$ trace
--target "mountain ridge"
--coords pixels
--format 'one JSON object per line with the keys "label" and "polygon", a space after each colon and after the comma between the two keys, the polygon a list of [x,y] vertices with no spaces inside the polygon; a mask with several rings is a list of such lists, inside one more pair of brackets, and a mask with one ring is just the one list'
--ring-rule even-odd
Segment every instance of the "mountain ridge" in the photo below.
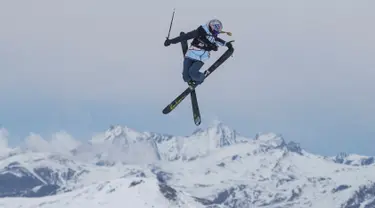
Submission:
{"label": "mountain ridge", "polygon": [[[349,154],[340,154],[335,157],[326,157],[310,153],[295,142],[285,140],[282,135],[273,133],[257,133],[254,138],[248,138],[222,123],[216,123],[204,129],[200,129],[187,136],[176,136],[151,132],[138,132],[128,127],[119,125],[113,126],[95,138],[74,148],[68,152],[39,152],[33,149],[14,149],[0,159],[0,181],[7,181],[7,185],[0,189],[0,205],[7,207],[16,207],[31,203],[37,207],[48,204],[53,208],[69,204],[74,208],[74,197],[82,201],[82,206],[99,207],[102,203],[116,207],[113,201],[125,198],[140,207],[205,207],[209,208],[286,207],[334,207],[347,208],[359,206],[370,207],[375,203],[374,183],[375,179],[375,167],[369,156],[357,156]],[[148,197],[147,188],[156,192],[152,199]],[[89,201],[93,197],[103,197],[93,201]],[[137,190],[138,196],[133,196],[133,190]],[[121,192],[129,194],[121,196]],[[24,184],[16,187],[15,184]],[[47,197],[42,200],[41,196]]]}

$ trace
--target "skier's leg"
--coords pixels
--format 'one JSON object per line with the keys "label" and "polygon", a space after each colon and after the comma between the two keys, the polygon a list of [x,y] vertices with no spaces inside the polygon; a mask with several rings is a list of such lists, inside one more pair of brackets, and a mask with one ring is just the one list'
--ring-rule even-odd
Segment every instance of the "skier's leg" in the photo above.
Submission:
{"label": "skier's leg", "polygon": [[189,82],[191,79],[190,75],[189,74],[189,69],[193,63],[193,60],[188,58],[185,58],[183,64],[183,70],[182,75],[183,79],[185,82]]}
{"label": "skier's leg", "polygon": [[194,80],[197,85],[201,84],[204,81],[205,77],[203,73],[199,71],[204,64],[204,62],[200,61],[194,61],[194,63],[190,66],[189,70],[189,74],[192,80]]}

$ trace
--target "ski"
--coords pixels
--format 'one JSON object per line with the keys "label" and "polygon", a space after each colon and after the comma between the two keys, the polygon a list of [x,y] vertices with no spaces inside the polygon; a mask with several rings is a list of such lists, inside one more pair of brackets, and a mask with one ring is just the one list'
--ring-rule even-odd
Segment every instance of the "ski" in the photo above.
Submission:
{"label": "ski", "polygon": [[194,89],[190,94],[191,95],[191,99],[193,115],[194,122],[196,126],[199,126],[201,123],[201,118],[198,102],[196,92]]}
{"label": "ski", "polygon": [[[163,114],[167,114],[174,110],[192,91],[194,91],[197,86],[198,85],[192,85],[187,88],[179,95],[169,104],[162,110]],[[234,48],[232,47],[228,47],[228,48],[221,57],[212,64],[204,73],[206,78],[212,73],[222,64],[233,54],[234,50]]]}
{"label": "ski", "polygon": [[[195,90],[192,90],[192,91],[190,94],[192,108],[193,116],[194,121],[195,125],[199,126],[201,122],[201,117],[198,103],[197,99],[197,95]],[[183,55],[184,57],[188,49],[188,42],[186,41],[182,41],[181,44]],[[180,32],[180,35],[184,35],[184,32]]]}

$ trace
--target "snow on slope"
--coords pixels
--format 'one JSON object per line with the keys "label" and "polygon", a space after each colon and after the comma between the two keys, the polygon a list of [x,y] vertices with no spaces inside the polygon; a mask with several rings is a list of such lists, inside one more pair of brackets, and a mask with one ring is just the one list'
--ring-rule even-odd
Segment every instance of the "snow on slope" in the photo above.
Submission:
{"label": "snow on slope", "polygon": [[216,123],[203,130],[198,130],[193,134],[189,136],[181,137],[183,136],[173,137],[165,137],[166,139],[164,141],[157,143],[162,159],[171,161],[176,160],[193,160],[200,157],[210,154],[211,152],[224,147],[239,143],[247,142],[250,140],[242,136],[235,131],[226,126],[222,123]]}
{"label": "snow on slope", "polygon": [[49,153],[45,153],[23,152],[25,153],[10,156],[0,161],[0,196],[28,196],[33,197],[49,195],[62,192],[69,191],[88,185],[102,181],[115,179],[125,175],[135,175],[143,171],[137,166],[133,166],[129,165],[125,166],[121,165],[117,165],[110,168],[103,167],[76,161],[74,157],[70,157]]}
{"label": "snow on slope", "polygon": [[[342,208],[363,207],[368,208],[375,207],[375,166],[371,165],[361,166],[347,165],[322,156],[312,154],[302,149],[297,143],[287,142],[279,135],[271,133],[257,134],[254,139],[246,138],[220,122],[208,128],[199,130],[188,136],[175,136],[146,132],[140,133],[127,127],[116,126],[86,144],[80,146],[72,151],[72,157],[46,153],[20,153],[1,161],[0,171],[16,161],[31,172],[37,167],[50,167],[58,176],[68,167],[74,170],[83,170],[82,174],[61,184],[68,192],[42,198],[24,199],[20,198],[0,200],[0,206],[13,207],[17,205],[32,205],[36,208],[40,205],[52,205],[49,207],[100,207],[123,207],[128,203],[133,203],[133,207],[178,207],[175,203],[179,203],[181,207],[236,208],[263,207],[279,207],[300,208],[309,207],[324,208],[338,207]],[[131,157],[138,157],[140,153],[151,155],[140,159]],[[113,153],[115,146],[118,152]],[[138,185],[128,187],[132,183]],[[133,147],[136,151],[130,152]],[[17,171],[11,173],[17,175]],[[108,153],[112,153],[109,158]]]}
{"label": "snow on slope", "polygon": [[[80,208],[84,207],[97,208],[101,207],[116,208],[132,207],[141,208],[172,208],[176,207],[187,208],[195,207],[197,208],[204,207],[182,193],[172,192],[168,193],[168,188],[158,183],[157,179],[151,178],[119,178],[110,181],[88,186],[84,188],[75,191],[46,198],[19,199],[21,198],[0,200],[0,207],[7,208],[64,208],[68,207],[73,208]],[[164,193],[175,200],[170,200],[164,196],[161,190],[166,189]]]}
{"label": "snow on slope", "polygon": [[[187,192],[192,193],[206,205],[225,204],[229,207],[294,207],[298,208],[309,207],[338,207],[348,201],[362,185],[371,184],[371,181],[375,181],[375,168],[352,167],[334,163],[327,160],[322,157],[306,153],[302,155],[297,152],[289,151],[287,147],[280,145],[284,142],[278,137],[270,135],[265,135],[250,143],[233,145],[219,150],[199,160],[187,163],[181,162],[168,163],[164,167],[165,171],[174,173],[168,182],[176,187],[183,187]],[[368,198],[375,201],[375,192]]]}

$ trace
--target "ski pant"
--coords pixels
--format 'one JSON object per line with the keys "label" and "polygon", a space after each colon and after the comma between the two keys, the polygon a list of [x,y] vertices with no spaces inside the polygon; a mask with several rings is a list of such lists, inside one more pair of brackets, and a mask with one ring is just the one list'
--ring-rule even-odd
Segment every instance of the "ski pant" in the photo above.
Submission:
{"label": "ski pant", "polygon": [[202,83],[204,81],[205,77],[203,73],[199,71],[204,64],[204,62],[197,60],[192,59],[187,57],[185,57],[183,65],[183,73],[182,71],[183,80],[186,82],[188,82],[192,80],[198,85]]}

